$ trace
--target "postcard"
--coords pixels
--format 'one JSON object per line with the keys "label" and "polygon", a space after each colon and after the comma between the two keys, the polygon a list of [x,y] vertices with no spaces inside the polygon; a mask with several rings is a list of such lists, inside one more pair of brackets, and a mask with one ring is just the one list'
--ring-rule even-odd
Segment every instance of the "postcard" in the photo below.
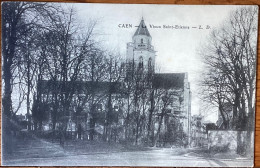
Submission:
{"label": "postcard", "polygon": [[124,4],[15,2],[2,2],[2,9],[2,148],[2,165],[7,166],[113,166],[206,167],[252,167],[254,162],[254,149],[256,70],[258,19],[258,7],[251,5],[182,5]]}

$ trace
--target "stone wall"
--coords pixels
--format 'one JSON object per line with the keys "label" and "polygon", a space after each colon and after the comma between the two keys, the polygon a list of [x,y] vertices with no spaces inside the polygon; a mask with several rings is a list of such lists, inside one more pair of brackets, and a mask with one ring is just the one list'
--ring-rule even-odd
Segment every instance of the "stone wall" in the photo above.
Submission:
{"label": "stone wall", "polygon": [[219,130],[209,130],[208,133],[208,148],[210,151],[221,152],[237,152],[238,145],[238,141],[240,141],[240,143],[239,144],[243,146],[247,143],[246,138],[247,132],[245,131],[237,131]]}

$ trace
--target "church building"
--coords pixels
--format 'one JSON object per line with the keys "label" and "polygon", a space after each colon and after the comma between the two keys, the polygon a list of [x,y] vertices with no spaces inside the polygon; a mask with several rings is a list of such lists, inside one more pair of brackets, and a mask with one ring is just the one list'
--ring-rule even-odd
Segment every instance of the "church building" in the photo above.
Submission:
{"label": "church building", "polygon": [[[145,71],[151,71],[153,77],[151,85],[152,85],[152,88],[159,90],[167,90],[171,96],[170,99],[171,102],[169,102],[166,108],[168,113],[164,115],[163,130],[162,128],[161,132],[169,130],[168,126],[172,124],[168,122],[177,122],[182,126],[183,132],[187,137],[188,143],[190,143],[190,131],[191,109],[191,95],[190,84],[188,81],[188,73],[157,73],[155,68],[156,62],[155,63],[156,52],[152,43],[152,38],[145,23],[143,17],[136,31],[132,37],[132,42],[127,43],[126,63],[134,63],[138,69],[140,67]],[[160,59],[159,55],[156,59]],[[163,101],[158,103],[164,103]]]}
{"label": "church building", "polygon": [[[112,139],[116,142],[127,141],[134,144],[145,144],[161,146],[173,145],[179,143],[182,145],[188,145],[190,141],[191,96],[190,86],[187,73],[156,73],[155,67],[156,63],[156,52],[152,44],[152,37],[148,30],[143,18],[132,38],[132,42],[127,43],[126,60],[122,61],[123,73],[122,78],[118,81],[111,82],[106,80],[100,81],[65,81],[67,82],[58,81],[44,80],[38,81],[37,94],[35,97],[33,108],[33,116],[41,116],[39,117],[34,117],[34,122],[35,128],[44,127],[44,130],[62,130],[69,133],[70,137],[75,137],[88,140],[101,139],[108,141]],[[61,102],[64,94],[71,95],[71,100],[63,105]]]}

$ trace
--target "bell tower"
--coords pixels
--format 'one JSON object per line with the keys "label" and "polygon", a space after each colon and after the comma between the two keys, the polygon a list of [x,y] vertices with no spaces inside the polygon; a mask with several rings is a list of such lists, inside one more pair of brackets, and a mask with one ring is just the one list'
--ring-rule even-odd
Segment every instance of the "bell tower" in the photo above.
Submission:
{"label": "bell tower", "polygon": [[132,42],[127,43],[127,54],[126,61],[127,63],[134,62],[136,66],[136,67],[143,68],[145,71],[151,69],[154,71],[155,61],[155,53],[154,48],[151,44],[152,40],[152,38],[146,26],[143,17],[137,29],[132,38]]}

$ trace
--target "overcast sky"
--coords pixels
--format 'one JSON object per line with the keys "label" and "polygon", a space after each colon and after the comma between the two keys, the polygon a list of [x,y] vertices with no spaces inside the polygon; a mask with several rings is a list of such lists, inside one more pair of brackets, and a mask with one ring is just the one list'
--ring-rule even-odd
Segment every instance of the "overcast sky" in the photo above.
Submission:
{"label": "overcast sky", "polygon": [[[166,72],[188,72],[192,95],[192,114],[199,114],[201,109],[200,104],[202,104],[198,98],[197,87],[197,82],[201,77],[199,72],[203,69],[201,60],[198,54],[198,51],[201,46],[205,44],[207,38],[212,30],[222,25],[225,19],[227,19],[231,11],[235,10],[239,6],[209,5],[198,6],[192,5],[152,5],[118,4],[75,4],[74,6],[79,16],[81,23],[87,23],[87,19],[99,20],[95,31],[102,34],[102,40],[105,47],[115,50],[120,51],[121,55],[125,57],[126,51],[126,43],[132,41],[132,36],[136,30],[136,26],[138,26],[142,17],[143,17],[146,25],[152,37],[152,44],[157,52],[156,55],[156,66],[159,67],[161,73]],[[217,110],[213,110],[209,111],[205,111],[201,114],[205,114],[205,120],[216,121],[217,119]],[[190,29],[179,29],[163,28],[163,25],[172,26],[179,25]],[[118,24],[131,24],[133,28],[120,28]],[[161,28],[151,28],[152,25],[157,26],[161,26]],[[199,29],[200,25],[203,29]]]}

